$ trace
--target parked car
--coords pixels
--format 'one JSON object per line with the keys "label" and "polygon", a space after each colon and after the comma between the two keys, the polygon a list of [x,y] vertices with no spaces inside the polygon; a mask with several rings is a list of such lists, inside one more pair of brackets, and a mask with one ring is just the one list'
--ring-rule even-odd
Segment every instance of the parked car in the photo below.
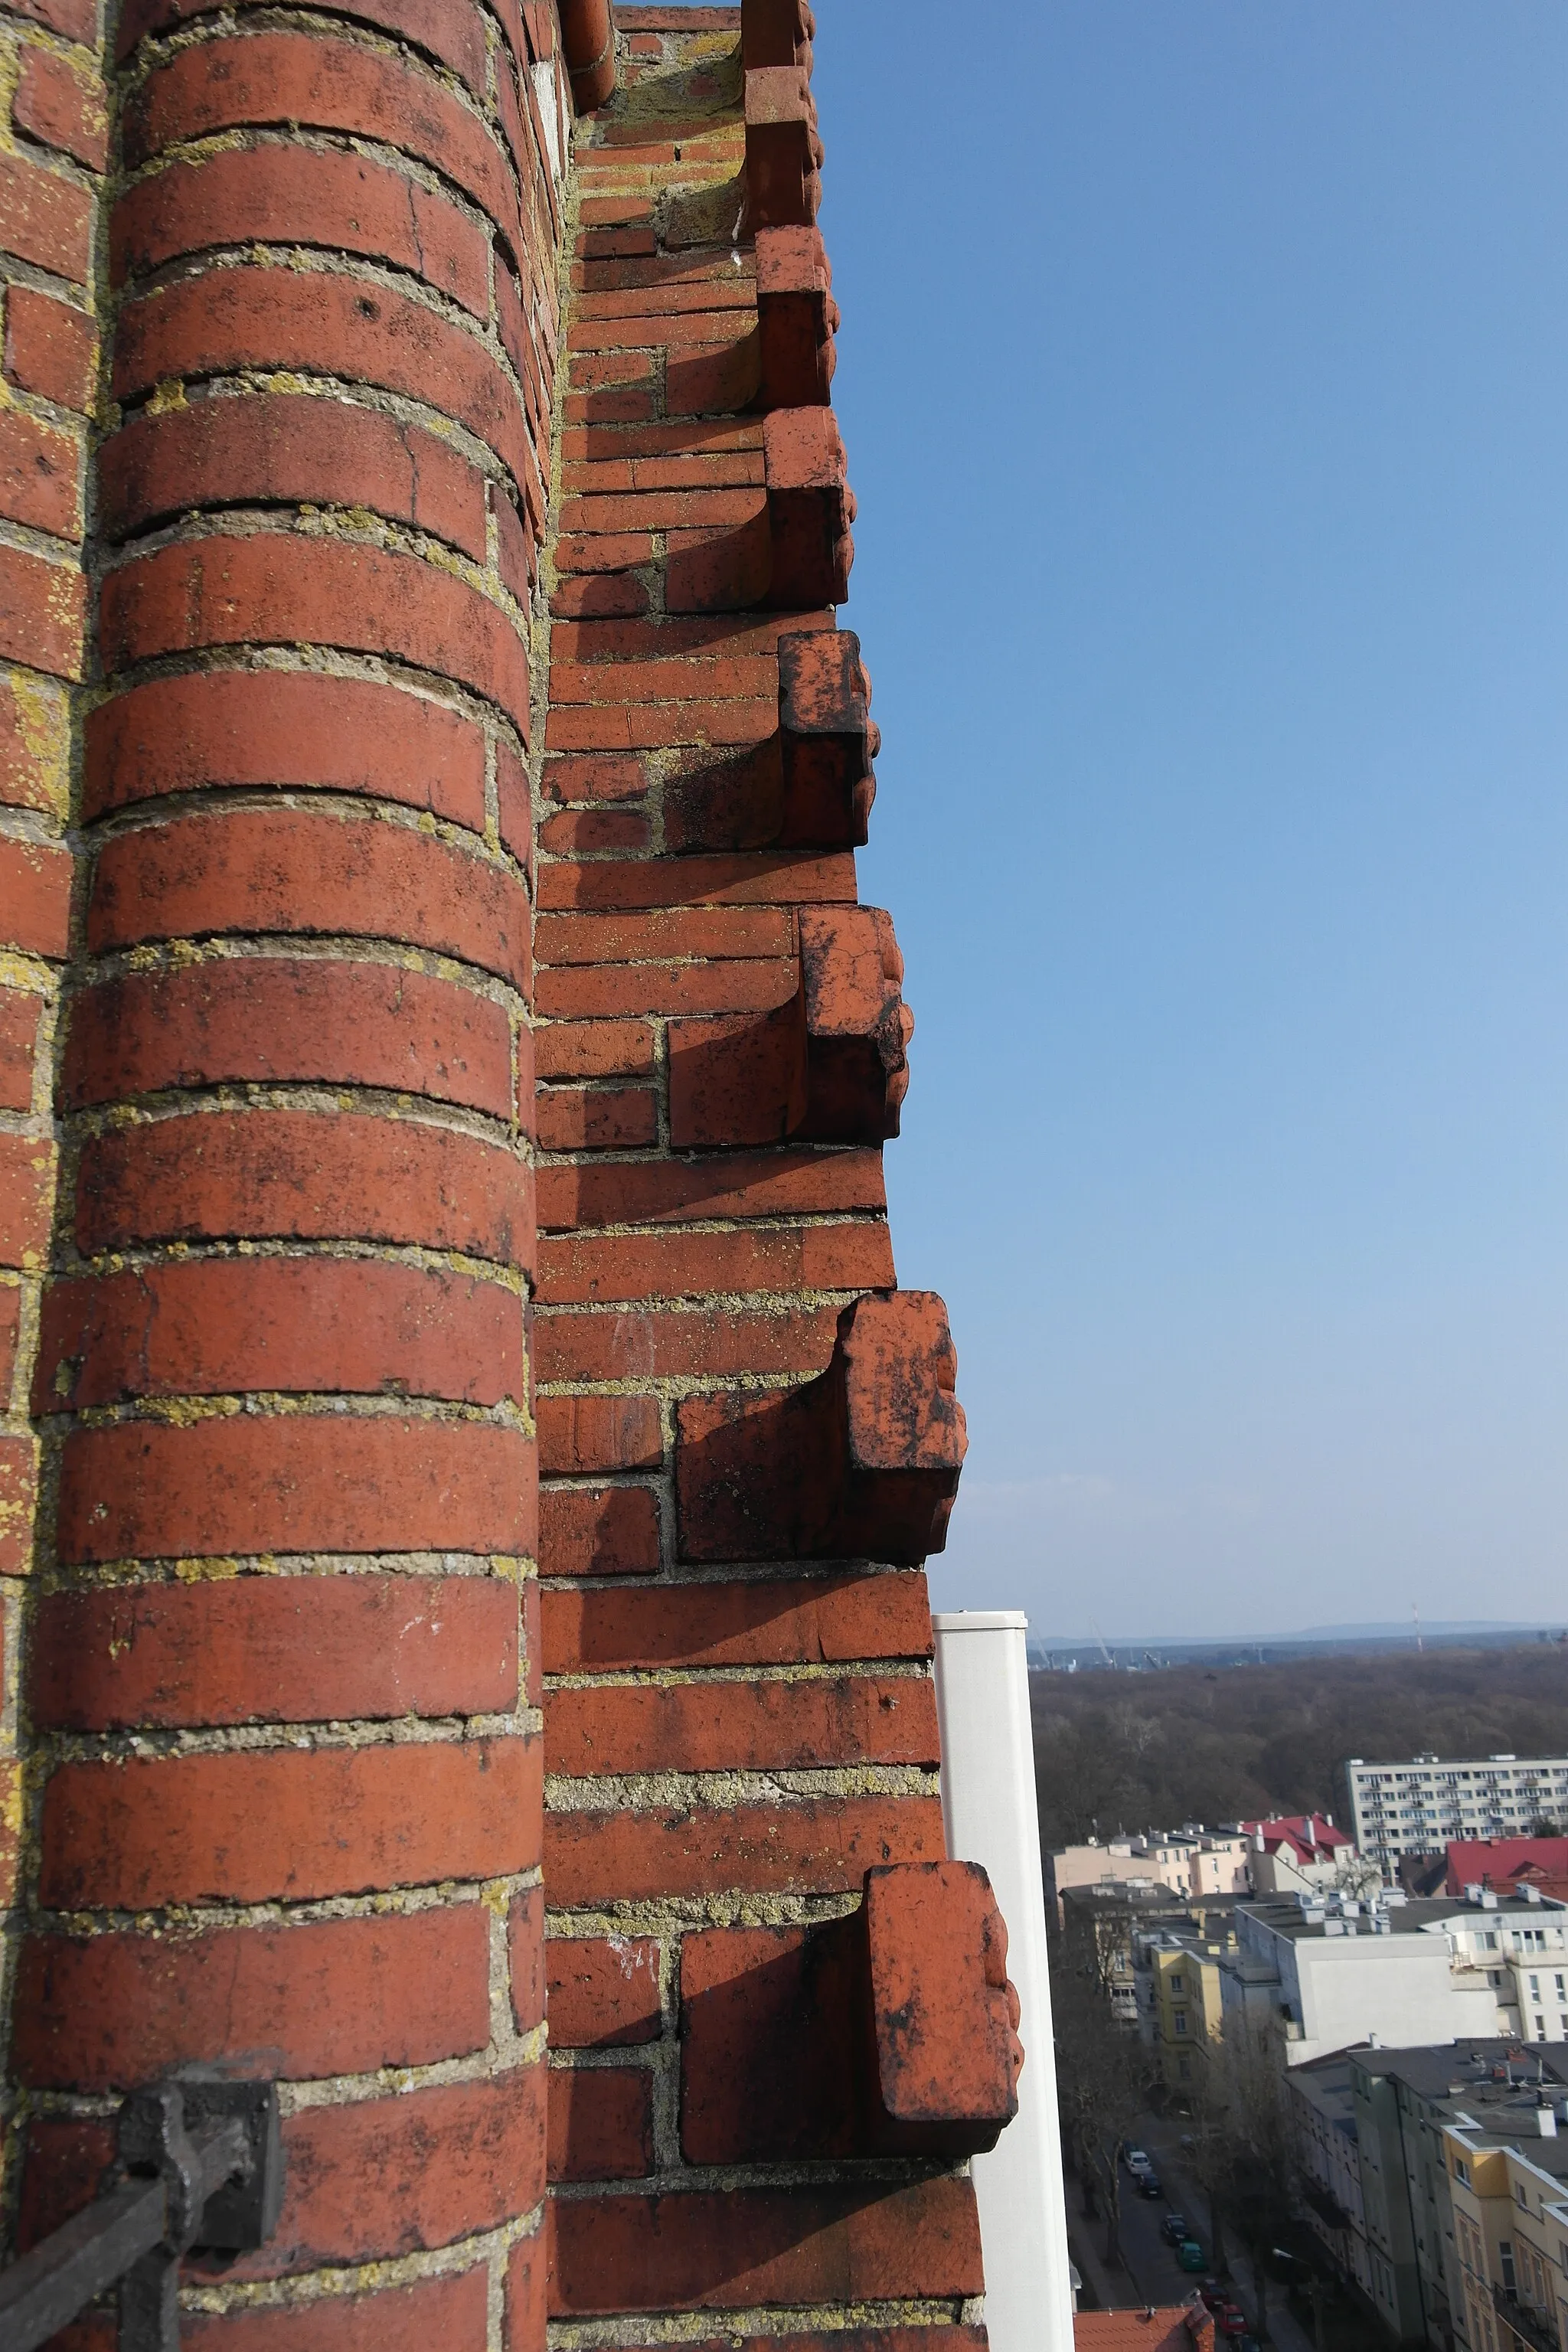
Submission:
{"label": "parked car", "polygon": [[1152,2160],[1142,2147],[1129,2146],[1123,2147],[1122,2159],[1125,2168],[1133,2173],[1152,2169]]}
{"label": "parked car", "polygon": [[1162,2220],[1161,2228],[1162,2235],[1173,2248],[1179,2245],[1191,2236],[1184,2216],[1178,2212],[1169,2211]]}
{"label": "parked car", "polygon": [[1209,2274],[1200,2281],[1198,2292],[1205,2306],[1210,2313],[1216,2313],[1230,2301],[1228,2295],[1215,2276]]}
{"label": "parked car", "polygon": [[1247,2325],[1245,2315],[1237,2306],[1227,2303],[1215,2313],[1216,2334],[1224,2340],[1233,2343],[1248,2334]]}
{"label": "parked car", "polygon": [[1186,2239],[1176,2248],[1176,2259],[1179,2268],[1184,2273],[1195,2274],[1204,2271],[1206,2262],[1206,2255],[1201,2242],[1194,2239]]}
{"label": "parked car", "polygon": [[1157,2176],[1151,2170],[1144,2170],[1136,2175],[1136,2183],[1139,2193],[1146,2199],[1160,2200],[1164,2196],[1163,2188]]}

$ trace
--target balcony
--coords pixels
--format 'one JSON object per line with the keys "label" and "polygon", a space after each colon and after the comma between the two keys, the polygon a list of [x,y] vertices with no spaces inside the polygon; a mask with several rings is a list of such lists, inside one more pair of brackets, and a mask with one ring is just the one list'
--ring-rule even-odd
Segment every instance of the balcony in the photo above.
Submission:
{"label": "balcony", "polygon": [[1563,2352],[1557,2329],[1531,2306],[1521,2302],[1495,2284],[1492,2288],[1492,2300],[1498,2315],[1518,2342],[1530,2348],[1530,2352]]}

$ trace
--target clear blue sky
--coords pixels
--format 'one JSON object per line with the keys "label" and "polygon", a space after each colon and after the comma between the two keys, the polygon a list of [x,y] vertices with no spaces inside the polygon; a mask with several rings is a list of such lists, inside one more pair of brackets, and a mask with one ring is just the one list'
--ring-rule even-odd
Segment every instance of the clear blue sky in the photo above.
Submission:
{"label": "clear blue sky", "polygon": [[862,514],[847,625],[861,632],[886,741],[861,894],[894,910],[918,1024],[903,1138],[888,1153],[899,1278],[948,1298],[973,1444],[935,1595],[941,1606],[1025,1606],[1040,1632],[1249,1632],[1360,1619],[1568,1616],[1568,7],[1542,0],[818,0],[816,88],[827,154],[823,219],[844,314],[836,394]]}

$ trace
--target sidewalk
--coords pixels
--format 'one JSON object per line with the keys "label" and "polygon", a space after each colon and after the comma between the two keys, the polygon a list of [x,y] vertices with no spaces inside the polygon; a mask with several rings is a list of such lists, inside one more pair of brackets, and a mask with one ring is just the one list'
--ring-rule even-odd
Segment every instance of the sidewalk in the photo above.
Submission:
{"label": "sidewalk", "polygon": [[[1167,2183],[1170,2205],[1198,2223],[1206,2243],[1206,2231],[1201,2228],[1208,2210],[1207,2201],[1184,2168],[1179,2144],[1182,2126],[1156,2123],[1151,2118],[1142,2141],[1154,2157],[1162,2179]],[[1271,2282],[1268,2303],[1268,2334],[1277,2352],[1315,2352],[1310,2326],[1303,2326],[1289,2307],[1284,2285]],[[1250,2315],[1256,2313],[1250,2267],[1242,2260],[1234,2264],[1230,2291]]]}

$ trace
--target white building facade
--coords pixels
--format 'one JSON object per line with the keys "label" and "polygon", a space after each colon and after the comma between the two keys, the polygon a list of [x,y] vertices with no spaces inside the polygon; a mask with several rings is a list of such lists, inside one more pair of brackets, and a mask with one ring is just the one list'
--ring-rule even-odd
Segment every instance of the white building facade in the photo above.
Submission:
{"label": "white building facade", "polygon": [[1568,2039],[1568,2004],[1558,2003],[1557,1984],[1568,1989],[1568,1908],[1544,1900],[1404,1903],[1397,1896],[1372,1905],[1330,1897],[1328,1903],[1239,1905],[1236,1916],[1237,1951],[1219,1961],[1224,2011],[1241,2013],[1254,2028],[1273,2027],[1281,2036],[1290,2068],[1362,2043],[1412,2047],[1503,2036],[1538,2042]]}
{"label": "white building facade", "polygon": [[1500,1753],[1484,1759],[1445,1759],[1430,1755],[1395,1762],[1351,1759],[1345,1766],[1355,1843],[1363,1854],[1387,1866],[1405,1853],[1440,1852],[1450,1841],[1530,1833],[1537,1821],[1568,1822],[1568,1757],[1524,1758]]}

